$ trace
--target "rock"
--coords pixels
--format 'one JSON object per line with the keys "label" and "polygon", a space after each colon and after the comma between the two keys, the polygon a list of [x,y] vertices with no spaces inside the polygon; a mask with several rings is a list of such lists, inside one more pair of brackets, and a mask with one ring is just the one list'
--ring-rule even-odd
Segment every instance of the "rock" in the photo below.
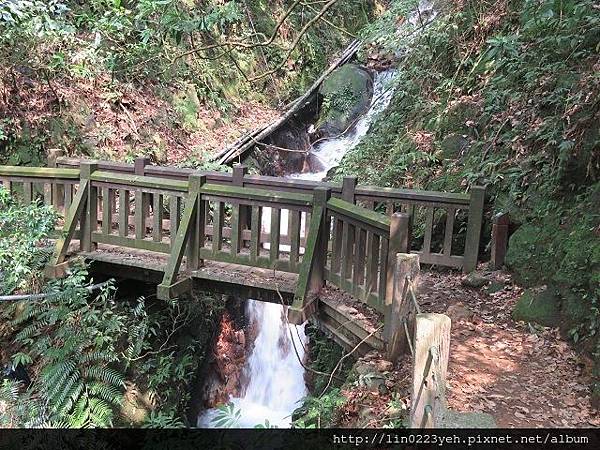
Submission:
{"label": "rock", "polygon": [[460,134],[454,133],[445,137],[441,144],[442,152],[444,158],[449,159],[457,159],[469,146],[469,141],[466,136]]}
{"label": "rock", "polygon": [[373,93],[373,79],[368,71],[354,64],[345,64],[331,73],[319,88],[319,93],[323,99],[323,107],[317,125],[317,136],[322,137],[335,136],[345,131],[363,114],[368,110]]}
{"label": "rock", "polygon": [[512,315],[514,320],[537,323],[544,326],[555,327],[560,325],[560,298],[555,288],[543,286],[545,287],[527,289],[522,295],[515,306]]}
{"label": "rock", "polygon": [[473,319],[474,313],[462,303],[457,303],[459,304],[452,305],[447,309],[446,314],[453,321],[457,322],[462,320],[469,321]]}
{"label": "rock", "polygon": [[465,286],[478,289],[488,284],[491,280],[483,275],[476,272],[472,272],[462,279],[461,284]]}
{"label": "rock", "polygon": [[380,372],[389,372],[393,370],[393,363],[389,361],[385,360],[378,360],[375,365],[376,369]]}
{"label": "rock", "polygon": [[506,285],[503,283],[495,281],[493,281],[487,286],[486,291],[491,294],[499,292],[505,289]]}

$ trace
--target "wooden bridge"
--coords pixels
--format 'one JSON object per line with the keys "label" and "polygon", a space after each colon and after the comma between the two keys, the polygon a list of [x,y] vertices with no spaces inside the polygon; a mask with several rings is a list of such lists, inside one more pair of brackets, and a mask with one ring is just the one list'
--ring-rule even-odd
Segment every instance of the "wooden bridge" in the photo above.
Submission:
{"label": "wooden bridge", "polygon": [[[289,305],[289,321],[299,324],[319,311],[322,323],[347,347],[353,343],[351,336],[368,339],[369,346],[382,349],[392,333],[388,328],[381,334],[345,321],[341,309],[334,308],[323,293],[327,282],[385,315],[387,323],[394,299],[394,275],[397,253],[417,253],[421,263],[471,270],[476,267],[481,231],[485,189],[476,186],[467,194],[463,194],[358,186],[355,178],[348,177],[340,184],[249,175],[243,166],[235,166],[232,173],[206,172],[150,165],[148,158],[138,158],[133,165],[58,158],[47,168],[0,166],[0,182],[27,203],[40,197],[63,213],[64,219],[54,255],[46,271],[49,277],[64,276],[70,257],[78,254],[92,262],[92,267],[114,276],[156,282],[159,299],[173,299],[195,288]],[[423,239],[412,243],[412,227],[419,227]],[[340,328],[353,328],[349,334],[339,333]]]}

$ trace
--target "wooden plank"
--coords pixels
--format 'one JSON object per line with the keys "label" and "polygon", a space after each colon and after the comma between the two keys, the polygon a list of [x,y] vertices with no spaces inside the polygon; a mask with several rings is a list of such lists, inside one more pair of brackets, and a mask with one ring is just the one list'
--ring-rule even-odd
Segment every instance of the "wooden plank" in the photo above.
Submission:
{"label": "wooden plank", "polygon": [[271,210],[270,240],[270,249],[269,253],[271,262],[279,259],[280,235],[280,227],[281,211],[279,208],[273,207]]}
{"label": "wooden plank", "polygon": [[162,232],[163,210],[163,196],[160,194],[153,194],[153,227],[152,233],[154,242],[162,242]]}
{"label": "wooden plank", "polygon": [[260,252],[261,244],[261,235],[262,213],[262,208],[259,206],[253,206],[251,213],[251,226],[250,249],[250,261],[255,262],[259,256]]}
{"label": "wooden plank", "polygon": [[388,270],[388,259],[389,241],[386,237],[381,237],[381,245],[380,256],[379,271],[378,290],[377,294],[381,302],[385,305],[386,303],[387,278]]}
{"label": "wooden plank", "polygon": [[24,200],[25,204],[33,203],[32,202],[34,197],[33,196],[33,183],[29,182],[24,182],[23,184]]}
{"label": "wooden plank", "polygon": [[433,428],[440,427],[446,407],[446,383],[449,352],[451,320],[446,315],[429,313],[430,314],[417,314],[416,321],[414,343],[413,372],[413,382],[411,400],[411,409],[410,424],[411,428]]}
{"label": "wooden plank", "polygon": [[63,201],[65,215],[66,215],[70,208],[73,200],[74,192],[73,185],[71,184],[65,184],[64,187],[64,203]]}
{"label": "wooden plank", "polygon": [[119,236],[123,237],[127,237],[129,234],[129,227],[130,205],[130,192],[125,189],[119,189]]}

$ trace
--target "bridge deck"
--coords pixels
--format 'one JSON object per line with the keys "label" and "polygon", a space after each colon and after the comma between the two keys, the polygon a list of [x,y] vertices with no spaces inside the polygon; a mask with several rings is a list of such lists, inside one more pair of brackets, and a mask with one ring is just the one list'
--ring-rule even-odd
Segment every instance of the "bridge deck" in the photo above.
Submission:
{"label": "bridge deck", "polygon": [[[298,275],[274,270],[213,261],[205,261],[204,266],[198,270],[189,272],[184,268],[179,272],[183,276],[189,276],[193,279],[195,289],[208,291],[265,301],[277,303],[292,304]],[[100,244],[95,252],[80,252],[76,254],[91,262],[91,271],[117,278],[133,279],[144,282],[157,284],[162,281],[165,269],[168,263],[169,255]]]}

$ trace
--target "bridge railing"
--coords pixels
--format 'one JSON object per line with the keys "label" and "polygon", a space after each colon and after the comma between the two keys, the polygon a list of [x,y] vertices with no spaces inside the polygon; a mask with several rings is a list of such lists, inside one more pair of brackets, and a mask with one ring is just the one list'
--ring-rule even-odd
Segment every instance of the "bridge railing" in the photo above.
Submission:
{"label": "bridge railing", "polygon": [[[345,177],[343,183],[336,183],[253,175],[248,175],[243,167],[238,166],[233,173],[206,171],[200,172],[206,179],[209,184],[228,185],[311,195],[316,187],[328,189],[332,198],[341,198],[347,201],[391,216],[396,212],[403,212],[411,215],[415,229],[422,235],[422,240],[413,242],[412,253],[418,253],[422,263],[457,268],[467,272],[475,270],[479,249],[485,194],[485,187],[475,186],[466,194],[375,187],[357,185],[356,177]],[[189,176],[199,172],[192,169],[154,166],[150,164],[149,158],[137,158],[135,164],[107,162],[98,162],[99,170],[166,178],[175,180],[186,181]],[[78,168],[82,160],[70,158],[57,158],[57,166],[63,168]],[[288,245],[284,234],[282,243]],[[227,226],[223,233],[230,233]],[[435,237],[443,236],[440,240]]]}

